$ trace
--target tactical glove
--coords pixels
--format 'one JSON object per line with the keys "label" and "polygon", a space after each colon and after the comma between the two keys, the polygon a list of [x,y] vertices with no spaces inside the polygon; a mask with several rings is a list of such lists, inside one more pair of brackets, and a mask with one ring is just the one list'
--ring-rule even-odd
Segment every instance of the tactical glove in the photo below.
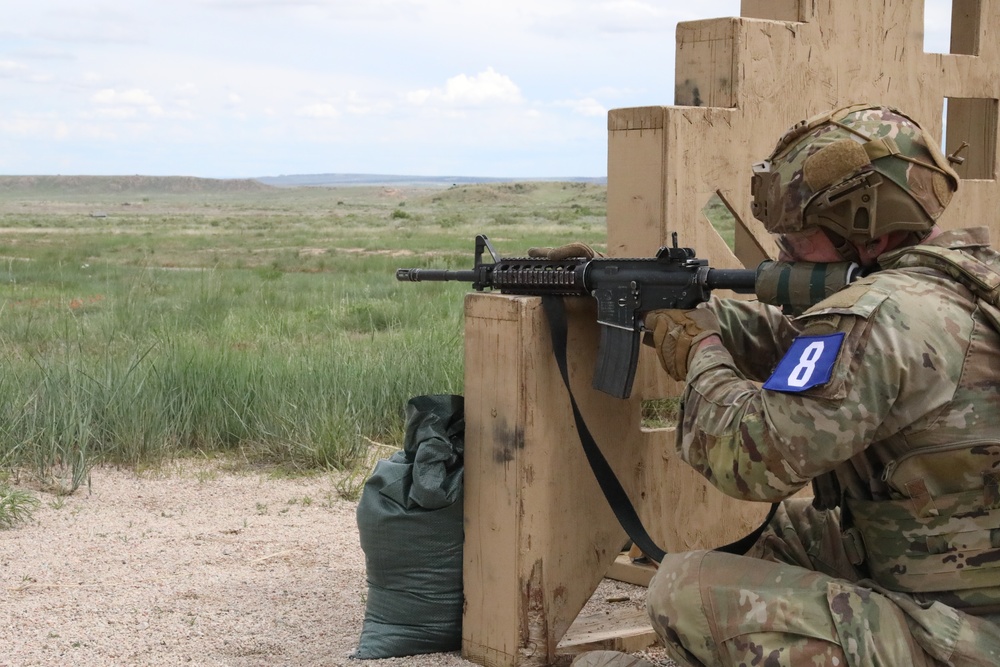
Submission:
{"label": "tactical glove", "polygon": [[592,259],[596,257],[604,257],[603,254],[595,250],[590,246],[581,242],[574,242],[563,246],[553,247],[533,247],[528,249],[528,257],[541,258],[558,261],[570,258],[577,258]]}
{"label": "tactical glove", "polygon": [[672,378],[678,381],[684,381],[687,374],[690,354],[699,342],[712,335],[720,335],[720,326],[714,313],[709,308],[698,308],[691,310],[668,309],[652,311],[645,316],[645,329],[652,332],[654,347],[663,367]]}

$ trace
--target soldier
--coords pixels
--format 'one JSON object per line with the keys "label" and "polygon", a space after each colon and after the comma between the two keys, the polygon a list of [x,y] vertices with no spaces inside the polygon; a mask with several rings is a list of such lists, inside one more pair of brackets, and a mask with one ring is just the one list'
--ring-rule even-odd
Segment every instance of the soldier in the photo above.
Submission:
{"label": "soldier", "polygon": [[[912,119],[892,108],[864,104],[835,110],[795,125],[782,137],[771,156],[752,170],[753,213],[777,239],[783,261],[856,262],[867,275],[794,317],[758,303],[717,299],[694,311],[655,311],[645,318],[663,367],[673,378],[686,381],[676,440],[681,457],[723,492],[744,500],[780,503],[765,532],[746,556],[700,551],[666,555],[649,588],[648,613],[670,656],[681,665],[856,666],[865,665],[1000,665],[1000,340],[1000,255],[991,249],[986,228],[945,232],[935,223],[958,188],[958,177],[931,137]],[[576,665],[641,665],[641,659],[598,651],[579,658]],[[814,499],[790,498],[811,483]]]}

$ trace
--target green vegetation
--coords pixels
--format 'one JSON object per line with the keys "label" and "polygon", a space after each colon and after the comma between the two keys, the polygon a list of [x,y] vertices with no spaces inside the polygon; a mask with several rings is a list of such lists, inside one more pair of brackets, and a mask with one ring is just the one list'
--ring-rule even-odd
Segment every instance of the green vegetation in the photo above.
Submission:
{"label": "green vegetation", "polygon": [[30,519],[35,509],[41,502],[29,492],[11,487],[7,482],[0,480],[0,529],[7,529]]}
{"label": "green vegetation", "polygon": [[723,201],[717,194],[714,194],[703,209],[703,213],[713,227],[731,249],[735,249],[735,238],[736,218]]}
{"label": "green vegetation", "polygon": [[641,427],[648,429],[666,428],[677,424],[680,411],[680,398],[675,396],[670,398],[652,399],[643,401],[641,405]]}
{"label": "green vegetation", "polygon": [[461,284],[400,284],[393,277],[397,267],[471,268],[475,233],[488,233],[504,255],[522,254],[527,247],[582,240],[599,246],[605,239],[605,187],[585,184],[547,183],[472,185],[445,189],[360,187],[276,189],[247,182],[204,182],[187,179],[58,179],[4,180],[0,185],[0,424],[0,469],[27,471],[49,487],[68,493],[86,482],[89,468],[99,462],[145,467],[179,455],[224,453],[293,469],[351,468],[374,442],[401,445],[403,406],[413,394],[462,393],[462,300],[469,287]]}

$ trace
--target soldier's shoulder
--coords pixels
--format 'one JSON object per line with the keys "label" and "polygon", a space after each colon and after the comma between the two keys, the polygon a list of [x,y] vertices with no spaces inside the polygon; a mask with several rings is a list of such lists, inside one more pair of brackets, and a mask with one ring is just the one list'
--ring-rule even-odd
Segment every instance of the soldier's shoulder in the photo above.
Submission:
{"label": "soldier's shoulder", "polygon": [[907,311],[920,308],[922,304],[926,305],[928,299],[949,298],[959,286],[951,279],[933,272],[917,270],[883,270],[862,278],[818,303],[806,311],[803,316],[808,316],[825,313],[849,314],[868,319],[888,302],[893,302],[896,309]]}
{"label": "soldier's shoulder", "polygon": [[864,318],[868,318],[895,292],[898,287],[895,280],[888,280],[883,276],[873,275],[862,278],[811,307],[801,317],[808,318],[830,314],[843,315],[853,315]]}

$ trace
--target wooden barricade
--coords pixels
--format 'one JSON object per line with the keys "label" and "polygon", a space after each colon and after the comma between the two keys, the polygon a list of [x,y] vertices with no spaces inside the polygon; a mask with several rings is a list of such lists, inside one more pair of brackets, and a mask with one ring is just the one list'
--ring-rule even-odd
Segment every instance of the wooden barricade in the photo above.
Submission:
{"label": "wooden barricade", "polygon": [[[743,0],[740,17],[682,23],[677,29],[675,106],[612,110],[609,115],[608,248],[613,256],[650,256],[677,231],[681,245],[693,247],[715,267],[753,266],[774,249],[772,241],[749,214],[749,165],[766,157],[783,131],[794,122],[839,105],[866,100],[900,107],[937,137],[947,125],[947,152],[969,141],[960,191],[941,222],[946,228],[988,224],[1000,239],[1000,193],[996,181],[997,127],[1000,74],[998,42],[987,38],[986,27],[1000,25],[1000,0],[953,0],[952,54],[923,53],[923,3],[916,0]],[[551,665],[560,661],[558,644],[627,539],[601,494],[582,452],[566,393],[552,355],[547,324],[537,298],[472,293],[466,299],[466,504],[464,657],[487,667]],[[673,430],[643,430],[639,419],[642,401],[679,393],[646,350],[631,399],[619,401],[590,389],[598,336],[593,304],[582,298],[570,303],[569,366],[573,391],[590,428],[654,538],[669,551],[716,546],[744,534],[765,514],[766,506],[727,499],[708,485],[675,456]],[[713,196],[719,196],[746,225],[737,225],[734,253],[702,215]]]}

